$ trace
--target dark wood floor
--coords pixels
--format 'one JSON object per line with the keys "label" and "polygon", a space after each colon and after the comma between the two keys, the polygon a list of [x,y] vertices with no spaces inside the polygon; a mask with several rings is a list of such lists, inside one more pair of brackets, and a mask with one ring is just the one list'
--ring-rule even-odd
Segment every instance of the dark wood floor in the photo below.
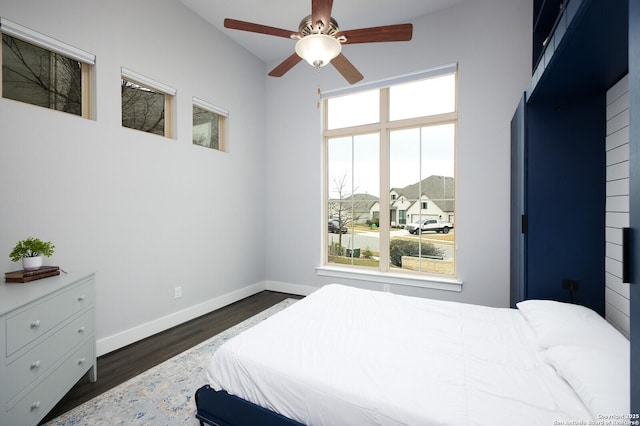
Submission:
{"label": "dark wood floor", "polygon": [[87,375],[81,379],[44,419],[43,423],[50,420],[162,362],[231,327],[289,297],[300,298],[300,296],[268,291],[264,291],[257,294],[195,319],[100,357],[97,360],[98,381],[94,383],[90,383]]}

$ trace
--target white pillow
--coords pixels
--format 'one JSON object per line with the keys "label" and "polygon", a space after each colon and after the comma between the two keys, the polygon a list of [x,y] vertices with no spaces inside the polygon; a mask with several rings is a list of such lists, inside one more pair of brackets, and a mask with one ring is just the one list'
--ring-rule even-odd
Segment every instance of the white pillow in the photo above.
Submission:
{"label": "white pillow", "polygon": [[612,417],[630,413],[630,357],[629,352],[623,353],[607,351],[589,347],[577,346],[557,346],[545,351],[546,362],[553,366],[561,377],[568,382],[581,399],[596,420],[611,419]]}
{"label": "white pillow", "polygon": [[544,348],[548,348],[559,345],[573,345],[593,347],[617,352],[628,353],[629,342],[623,335],[598,314],[592,310],[583,306],[567,303],[548,300],[528,300],[517,303],[517,307],[533,329],[537,337],[538,344]]}

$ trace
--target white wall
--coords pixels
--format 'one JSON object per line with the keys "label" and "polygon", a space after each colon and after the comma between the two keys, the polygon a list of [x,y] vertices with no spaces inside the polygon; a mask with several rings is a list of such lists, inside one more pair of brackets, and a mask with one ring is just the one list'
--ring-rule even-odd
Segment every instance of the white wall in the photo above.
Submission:
{"label": "white wall", "polygon": [[[97,303],[96,322],[99,354],[264,288],[265,267],[264,248],[264,149],[265,107],[264,65],[174,0],[151,0],[92,2],[77,0],[58,0],[54,2],[0,0],[0,16],[96,55],[96,120],[89,120],[0,98],[0,272],[21,268],[7,257],[15,242],[32,235],[55,243],[57,252],[47,261],[68,270],[97,270]],[[177,89],[177,141],[120,127],[120,71],[123,66]],[[193,95],[230,110],[228,154],[191,145],[191,100]],[[183,298],[173,299],[174,286],[182,286]]]}
{"label": "white wall", "polygon": [[[343,52],[364,75],[367,82],[452,63],[459,62],[459,114],[457,160],[457,198],[456,221],[458,278],[464,282],[462,293],[393,286],[393,292],[507,307],[509,302],[510,119],[531,75],[531,0],[483,0],[467,2],[414,21],[414,37],[412,42],[345,46]],[[295,284],[316,287],[331,282],[343,282],[362,287],[380,289],[383,285],[359,281],[348,281],[317,276],[315,268],[320,265],[321,253],[322,212],[321,137],[320,111],[316,108],[318,84],[323,91],[342,87],[347,84],[331,66],[318,71],[301,62],[282,78],[267,80],[266,212],[266,275],[269,287],[278,289],[295,288]]]}
{"label": "white wall", "polygon": [[629,227],[630,220],[629,195],[629,175],[630,138],[629,127],[630,122],[629,107],[629,85],[628,76],[627,75],[607,91],[607,100],[606,173],[607,184],[605,235],[605,312],[607,320],[619,329],[628,338],[630,334],[630,292],[629,283],[622,283],[622,255],[623,251],[622,240],[622,228]]}

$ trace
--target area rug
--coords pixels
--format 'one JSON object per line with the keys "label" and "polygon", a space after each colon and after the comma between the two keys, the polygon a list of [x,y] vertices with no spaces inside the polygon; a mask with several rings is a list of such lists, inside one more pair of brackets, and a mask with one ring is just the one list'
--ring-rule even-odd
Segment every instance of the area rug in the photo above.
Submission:
{"label": "area rug", "polygon": [[136,425],[200,425],[195,416],[196,408],[194,398],[195,391],[206,383],[206,368],[214,351],[227,340],[292,304],[296,302],[296,299],[287,299],[266,310],[182,353],[121,384],[49,422],[45,425],[89,425],[93,426]]}

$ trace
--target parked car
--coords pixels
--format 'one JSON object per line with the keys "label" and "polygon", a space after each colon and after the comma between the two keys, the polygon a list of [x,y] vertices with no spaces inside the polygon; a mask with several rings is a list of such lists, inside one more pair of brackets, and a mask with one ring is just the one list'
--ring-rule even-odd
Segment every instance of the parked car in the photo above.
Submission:
{"label": "parked car", "polygon": [[[328,231],[331,233],[340,233],[340,229],[339,222],[336,220],[329,220],[328,223]],[[342,226],[341,231],[343,234],[348,232],[348,230],[346,226]]]}
{"label": "parked car", "polygon": [[412,234],[416,234],[428,231],[434,231],[437,233],[449,233],[450,229],[453,229],[453,225],[451,222],[443,221],[439,219],[424,219],[424,220],[413,223],[407,226],[408,231]]}

